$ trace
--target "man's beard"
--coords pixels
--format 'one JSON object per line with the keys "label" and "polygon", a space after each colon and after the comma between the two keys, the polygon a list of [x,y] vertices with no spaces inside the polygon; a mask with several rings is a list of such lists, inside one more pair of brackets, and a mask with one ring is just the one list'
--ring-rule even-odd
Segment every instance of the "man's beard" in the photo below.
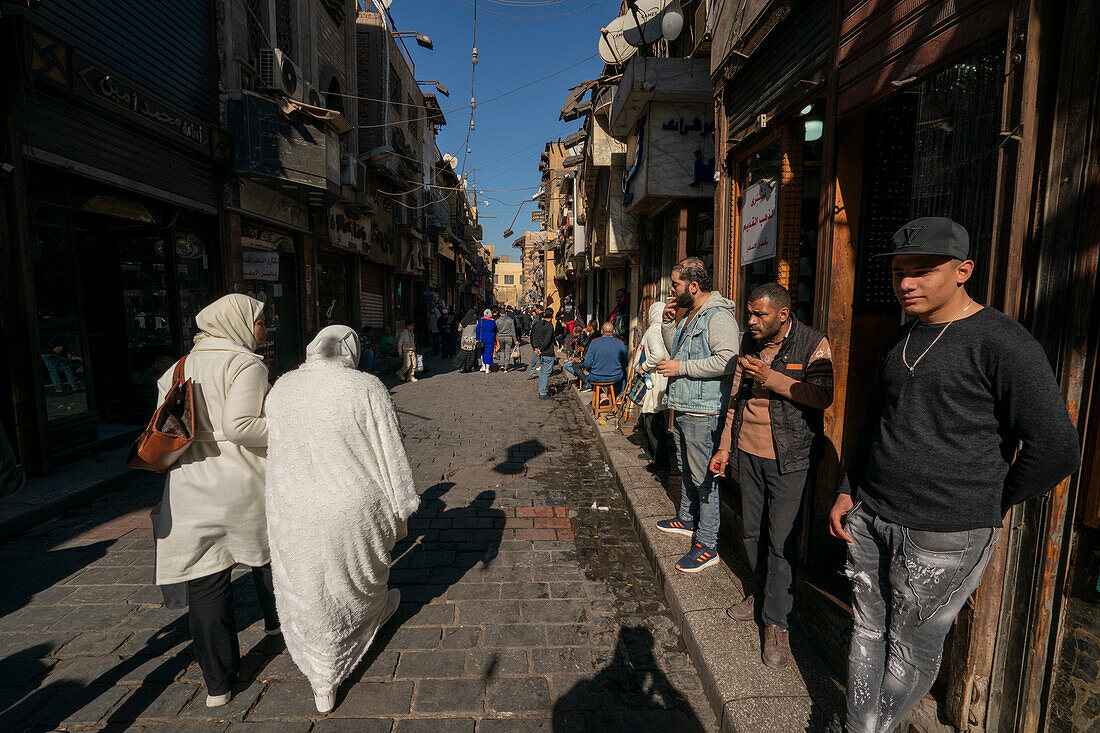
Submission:
{"label": "man's beard", "polygon": [[680,308],[691,309],[694,305],[694,299],[690,292],[686,291],[675,297],[675,304]]}

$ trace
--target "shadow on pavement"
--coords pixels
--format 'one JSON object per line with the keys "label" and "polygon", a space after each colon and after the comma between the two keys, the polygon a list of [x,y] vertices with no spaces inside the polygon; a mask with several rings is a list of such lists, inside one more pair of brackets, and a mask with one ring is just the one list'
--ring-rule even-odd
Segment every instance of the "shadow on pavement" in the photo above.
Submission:
{"label": "shadow on pavement", "polygon": [[506,459],[494,466],[493,470],[499,474],[512,475],[523,473],[529,460],[545,453],[547,448],[541,441],[532,439],[508,446]]}
{"label": "shadow on pavement", "polygon": [[[32,689],[33,683],[51,668],[50,660],[41,657],[50,651],[47,645],[31,646],[0,661],[0,730],[53,730],[85,708],[94,704],[111,707],[115,701],[99,702],[102,696],[118,696],[122,701],[109,716],[99,722],[98,726],[117,726],[137,720],[186,670],[194,659],[187,629],[187,614],[182,615],[151,634],[145,646],[91,681],[60,678],[43,687]],[[264,637],[242,656],[240,678],[234,689],[235,696],[248,689],[271,660],[280,654],[284,647],[281,637]],[[235,608],[239,633],[250,625],[259,615],[258,599],[253,607],[247,600],[254,585],[245,575],[233,581],[235,597],[247,599]],[[131,689],[117,685],[155,658],[163,659],[161,663],[145,672],[138,687]],[[4,689],[10,685],[18,685],[18,689]],[[173,656],[161,656],[175,649]]]}
{"label": "shadow on pavement", "polygon": [[492,506],[496,498],[496,491],[483,490],[465,506],[446,509],[442,498],[456,486],[450,482],[440,482],[423,491],[418,511],[408,520],[409,536],[395,547],[391,554],[395,561],[391,569],[389,586],[401,588],[401,604],[394,616],[379,632],[369,651],[338,693],[338,707],[352,683],[359,682],[394,637],[402,632],[403,624],[418,615],[435,599],[444,595],[450,587],[476,568],[485,570],[497,556],[504,530],[505,514]]}
{"label": "shadow on pavement", "polygon": [[87,545],[51,550],[36,557],[4,562],[0,577],[0,586],[6,590],[0,596],[0,619],[22,608],[30,602],[34,595],[51,587],[106,556],[108,549],[118,540],[104,540]]}
{"label": "shadow on pavement", "polygon": [[553,710],[553,730],[557,733],[591,730],[666,730],[686,733],[701,732],[705,729],[687,701],[658,667],[654,654],[654,636],[648,628],[624,626],[620,630],[612,661],[593,677],[579,681],[555,702]]}

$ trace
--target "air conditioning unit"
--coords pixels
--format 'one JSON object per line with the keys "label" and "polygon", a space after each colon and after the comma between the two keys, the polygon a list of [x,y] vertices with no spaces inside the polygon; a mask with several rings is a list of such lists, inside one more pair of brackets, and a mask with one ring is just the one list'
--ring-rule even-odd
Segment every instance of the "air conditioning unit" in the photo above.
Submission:
{"label": "air conditioning unit", "polygon": [[353,156],[345,155],[342,162],[341,179],[341,183],[359,191],[363,190],[365,175],[365,164]]}
{"label": "air conditioning unit", "polygon": [[300,70],[290,58],[280,50],[275,48],[265,48],[260,50],[259,61],[259,78],[262,91],[275,94],[299,101],[311,103],[308,94],[311,89],[304,79]]}

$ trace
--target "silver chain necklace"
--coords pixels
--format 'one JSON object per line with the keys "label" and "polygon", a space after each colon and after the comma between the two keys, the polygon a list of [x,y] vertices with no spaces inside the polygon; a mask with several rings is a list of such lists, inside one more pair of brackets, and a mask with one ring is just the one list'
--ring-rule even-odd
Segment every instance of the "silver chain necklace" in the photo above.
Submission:
{"label": "silver chain necklace", "polygon": [[910,337],[912,333],[920,322],[919,319],[915,321],[908,334],[904,343],[901,357],[911,379],[915,376],[915,369],[919,363],[931,349],[946,332],[950,326],[964,314],[975,303],[972,299],[966,307],[947,323],[941,331],[929,345],[911,365],[907,362],[907,349]]}

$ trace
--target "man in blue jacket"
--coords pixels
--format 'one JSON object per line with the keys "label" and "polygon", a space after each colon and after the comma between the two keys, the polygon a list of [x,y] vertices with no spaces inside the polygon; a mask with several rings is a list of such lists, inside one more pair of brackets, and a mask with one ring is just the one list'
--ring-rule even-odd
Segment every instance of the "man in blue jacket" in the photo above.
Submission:
{"label": "man in blue jacket", "polygon": [[614,328],[610,322],[605,322],[601,328],[601,337],[591,341],[585,353],[584,368],[588,373],[585,378],[586,384],[599,383],[614,383],[616,392],[620,392],[629,362],[629,355],[625,344],[614,336]]}

